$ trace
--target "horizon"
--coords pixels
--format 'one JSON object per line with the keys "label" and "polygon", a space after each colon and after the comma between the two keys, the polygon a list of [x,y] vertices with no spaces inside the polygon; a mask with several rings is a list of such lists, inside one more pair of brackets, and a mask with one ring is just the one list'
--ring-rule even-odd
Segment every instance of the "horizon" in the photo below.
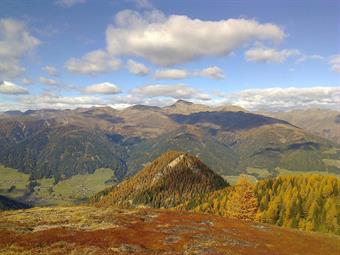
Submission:
{"label": "horizon", "polygon": [[213,106],[226,104],[239,106],[250,111],[283,111],[310,108],[340,109],[340,66],[338,13],[339,7],[337,1],[287,1],[279,3],[263,0],[250,3],[246,1],[228,2],[210,1],[197,4],[192,1],[173,1],[167,4],[162,1],[134,0],[115,1],[71,0],[31,1],[27,2],[5,0],[0,3],[0,59],[4,61],[0,66],[0,111],[53,108],[58,109],[98,106],[121,108],[139,104],[161,106],[169,105],[180,99]]}
{"label": "horizon", "polygon": [[[72,108],[42,108],[34,109],[36,108],[31,108],[24,110],[19,110],[11,109],[3,111],[0,111],[0,113],[15,112],[25,113],[31,111],[76,111],[81,109],[104,108],[110,108],[114,110],[120,111],[137,106],[156,107],[161,109],[173,106],[179,102],[183,102],[195,105],[201,105],[206,106],[212,109],[217,109],[220,107],[228,106],[235,107],[239,107],[239,108],[252,113],[267,112],[263,109],[255,110],[250,110],[234,104],[221,103],[216,105],[212,105],[201,103],[197,103],[187,100],[181,99],[177,99],[171,103],[164,105],[158,106],[160,105],[142,104],[137,104],[120,106],[112,105],[99,105],[83,106]],[[291,112],[295,111],[314,110],[320,110],[339,111],[339,109],[325,108],[319,107],[308,107],[307,109],[301,108],[276,109],[267,111],[269,113]]]}

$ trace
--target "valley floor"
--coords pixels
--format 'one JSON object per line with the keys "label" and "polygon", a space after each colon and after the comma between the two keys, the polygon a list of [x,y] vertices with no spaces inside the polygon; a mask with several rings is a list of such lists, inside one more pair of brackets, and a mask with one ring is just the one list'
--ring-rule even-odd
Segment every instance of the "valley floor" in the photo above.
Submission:
{"label": "valley floor", "polygon": [[339,254],[340,248],[340,240],[339,236],[304,232],[262,224],[229,219],[207,214],[201,214],[182,211],[144,209],[126,210],[118,210],[81,206],[67,207],[37,208],[24,210],[0,212],[0,254],[80,254],[191,254],[253,254],[273,254],[278,255],[319,254],[326,255]]}

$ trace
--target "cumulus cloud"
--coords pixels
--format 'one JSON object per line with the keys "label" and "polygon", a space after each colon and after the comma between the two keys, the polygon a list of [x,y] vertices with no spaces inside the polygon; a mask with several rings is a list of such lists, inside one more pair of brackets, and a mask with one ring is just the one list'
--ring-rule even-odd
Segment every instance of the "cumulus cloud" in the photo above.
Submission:
{"label": "cumulus cloud", "polygon": [[335,108],[339,109],[340,103],[340,87],[314,87],[304,88],[290,87],[288,88],[278,88],[256,89],[251,89],[232,94],[226,95],[226,102],[241,106],[250,110],[281,110],[299,108],[316,107]]}
{"label": "cumulus cloud", "polygon": [[195,75],[205,77],[207,77],[218,80],[220,79],[224,79],[224,77],[223,70],[220,68],[216,66],[211,66],[213,67],[209,67],[196,72],[195,71]]}
{"label": "cumulus cloud", "polygon": [[11,82],[7,81],[2,81],[0,84],[0,94],[15,95],[20,95],[29,94],[29,93],[26,89]]}
{"label": "cumulus cloud", "polygon": [[164,69],[160,70],[156,70],[154,76],[155,79],[183,79],[187,77],[188,76],[188,72],[186,70],[180,69]]}
{"label": "cumulus cloud", "polygon": [[197,19],[192,19],[186,16],[172,15],[167,17],[159,11],[155,10],[150,11],[143,14],[130,10],[127,10],[117,13],[114,25],[109,25],[106,31],[107,50],[114,55],[126,55],[142,57],[160,66],[170,66],[175,64],[187,62],[201,57],[210,56],[222,56],[230,53],[237,48],[241,47],[253,41],[281,41],[285,35],[283,30],[275,24],[267,23],[260,23],[254,20],[242,19],[231,19],[216,21],[208,21]]}
{"label": "cumulus cloud", "polygon": [[48,74],[51,76],[58,76],[58,72],[56,68],[52,66],[48,65],[44,67],[43,66],[43,70]]}
{"label": "cumulus cloud", "polygon": [[286,49],[279,51],[275,49],[261,46],[262,47],[255,47],[250,49],[246,51],[245,56],[247,61],[253,62],[272,63],[280,63],[284,62],[287,58],[294,56],[298,56],[301,54],[298,50],[294,49]]}
{"label": "cumulus cloud", "polygon": [[331,66],[332,71],[339,73],[340,73],[340,55],[334,55],[336,56],[332,56],[330,59],[329,63]]}
{"label": "cumulus cloud", "polygon": [[86,0],[57,0],[56,3],[57,5],[67,8],[69,8],[77,4],[81,4],[86,3]]}
{"label": "cumulus cloud", "polygon": [[147,85],[139,87],[136,88],[132,90],[132,94],[141,96],[152,97],[170,97],[178,99],[193,99],[206,100],[210,100],[210,96],[207,94],[203,93],[195,88],[189,87],[183,84],[167,85],[169,84],[153,84],[151,85]]}
{"label": "cumulus cloud", "polygon": [[40,41],[29,33],[24,23],[10,18],[6,18],[4,19],[0,19],[0,57],[1,61],[0,66],[0,79],[13,78],[21,74],[25,70],[20,64],[21,58],[31,52],[36,46],[40,44]]}
{"label": "cumulus cloud", "polygon": [[84,90],[85,93],[92,94],[103,94],[107,95],[112,94],[116,94],[121,92],[118,86],[114,84],[107,82],[102,83],[96,84],[86,87]]}
{"label": "cumulus cloud", "polygon": [[59,85],[59,82],[53,79],[50,79],[46,77],[39,77],[39,82],[43,84],[51,86],[55,86]]}
{"label": "cumulus cloud", "polygon": [[135,75],[139,75],[144,76],[148,74],[149,73],[149,69],[144,65],[135,61],[130,59],[129,61],[128,59],[128,68],[129,72]]}
{"label": "cumulus cloud", "polygon": [[66,62],[65,67],[67,70],[73,73],[83,74],[90,75],[95,75],[101,73],[105,73],[110,72],[116,70],[121,67],[121,61],[102,50],[97,50],[89,53],[79,59],[75,58],[71,58]]}

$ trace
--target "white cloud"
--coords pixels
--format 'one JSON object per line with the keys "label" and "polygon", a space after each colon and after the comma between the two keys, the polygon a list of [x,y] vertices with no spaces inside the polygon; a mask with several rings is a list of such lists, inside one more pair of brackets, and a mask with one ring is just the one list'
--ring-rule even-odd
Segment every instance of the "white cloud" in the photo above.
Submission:
{"label": "white cloud", "polygon": [[271,63],[269,62],[276,63],[280,63],[284,62],[287,58],[294,56],[298,56],[301,54],[298,50],[294,49],[286,49],[279,51],[275,49],[261,46],[249,49],[245,54],[246,60],[252,62],[256,62]]}
{"label": "white cloud", "polygon": [[299,108],[316,107],[335,108],[340,110],[340,87],[314,87],[304,88],[290,87],[288,88],[278,88],[256,89],[251,89],[231,94],[225,96],[227,102],[243,107],[250,110],[281,110]]}
{"label": "white cloud", "polygon": [[36,96],[25,96],[21,97],[15,105],[7,107],[7,110],[12,109],[24,110],[31,109],[42,109],[51,108],[52,105],[54,109],[73,109],[79,107],[83,107],[102,106],[107,105],[110,103],[102,99],[103,98],[92,96],[61,96],[51,93],[46,93]]}
{"label": "white cloud", "polygon": [[110,72],[116,70],[121,67],[121,61],[118,59],[111,56],[106,52],[101,50],[97,50],[89,53],[84,56],[80,59],[72,58],[66,62],[65,67],[67,70],[73,73],[83,74],[90,75],[95,75],[101,73],[105,73]]}
{"label": "white cloud", "polygon": [[51,79],[44,77],[39,77],[39,82],[43,84],[51,86],[55,86],[59,85],[59,82],[53,79]]}
{"label": "white cloud", "polygon": [[29,33],[24,23],[9,18],[0,19],[0,57],[1,61],[0,66],[0,79],[13,78],[21,74],[25,69],[21,67],[20,62],[21,58],[31,52],[36,46],[40,44],[40,41]]}
{"label": "white cloud", "polygon": [[144,76],[148,74],[149,73],[149,69],[144,65],[135,61],[130,59],[129,61],[128,59],[128,68],[129,72],[135,75],[139,75]]}
{"label": "white cloud", "polygon": [[207,94],[203,93],[195,88],[189,87],[183,84],[168,85],[166,84],[153,84],[151,85],[147,85],[136,88],[132,90],[132,94],[135,95],[150,97],[170,97],[178,99],[190,99],[209,100],[210,96]]}
{"label": "white cloud", "polygon": [[315,60],[320,61],[324,60],[324,57],[320,55],[314,54],[312,55],[302,55],[302,56],[298,58],[297,62],[303,62],[311,60]]}
{"label": "white cloud", "polygon": [[0,94],[15,95],[20,95],[29,94],[29,93],[26,89],[11,82],[7,81],[2,81],[0,84]]}
{"label": "white cloud", "polygon": [[205,77],[207,77],[218,80],[219,79],[224,79],[224,77],[223,70],[220,68],[216,66],[211,66],[213,67],[209,67],[196,72],[195,71],[195,75]]}
{"label": "white cloud", "polygon": [[57,0],[56,3],[58,5],[64,7],[69,8],[77,4],[81,4],[86,3],[86,0]]}
{"label": "white cloud", "polygon": [[335,72],[340,73],[340,55],[335,55],[331,57],[329,63],[331,65],[331,69]]}
{"label": "white cloud", "polygon": [[52,66],[48,65],[44,67],[43,66],[43,70],[48,74],[51,76],[58,76],[58,72],[56,68]]}
{"label": "white cloud", "polygon": [[112,94],[116,94],[121,92],[118,86],[114,84],[107,82],[102,83],[96,84],[86,87],[84,90],[85,93],[92,94],[105,94],[107,95]]}
{"label": "white cloud", "polygon": [[187,77],[188,76],[188,72],[186,70],[180,69],[164,69],[160,70],[156,70],[154,76],[155,79],[183,79]]}
{"label": "white cloud", "polygon": [[206,21],[198,19],[192,19],[186,16],[172,15],[167,17],[162,13],[156,10],[147,12],[143,15],[131,10],[126,10],[116,14],[115,24],[107,27],[106,34],[107,48],[110,53],[114,55],[129,55],[142,57],[158,65],[164,66],[168,66],[193,60],[201,57],[210,56],[221,56],[229,54],[235,49],[243,46],[253,41],[281,41],[285,35],[282,29],[276,25],[269,23],[260,23],[254,20],[240,19],[232,19],[216,21]]}

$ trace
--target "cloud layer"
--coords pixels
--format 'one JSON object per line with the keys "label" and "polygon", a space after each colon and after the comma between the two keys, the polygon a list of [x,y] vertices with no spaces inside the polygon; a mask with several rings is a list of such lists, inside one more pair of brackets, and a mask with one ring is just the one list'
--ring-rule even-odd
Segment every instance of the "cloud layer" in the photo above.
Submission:
{"label": "cloud layer", "polygon": [[149,97],[171,97],[177,99],[190,99],[209,100],[210,98],[211,97],[207,94],[203,93],[195,88],[189,87],[183,84],[177,84],[173,85],[173,84],[169,85],[165,84],[150,84],[152,85],[147,85],[139,87],[136,88],[132,90],[132,94],[135,95]]}
{"label": "cloud layer", "polygon": [[238,105],[250,110],[282,110],[299,108],[316,107],[332,108],[340,110],[340,88],[336,87],[317,87],[303,88],[292,87],[288,88],[278,88],[256,89],[250,89],[228,95],[226,95],[226,102]]}
{"label": "cloud layer", "polygon": [[120,11],[116,16],[115,24],[107,27],[106,34],[107,48],[110,53],[114,55],[126,55],[142,57],[160,66],[169,66],[190,61],[201,57],[210,56],[219,56],[226,55],[250,42],[255,40],[262,41],[268,40],[273,41],[281,41],[285,35],[282,29],[276,25],[268,23],[262,24],[254,20],[240,19],[232,19],[216,21],[206,21],[198,19],[192,19],[186,16],[172,15],[167,17],[161,12],[154,10],[143,15],[131,10]]}

